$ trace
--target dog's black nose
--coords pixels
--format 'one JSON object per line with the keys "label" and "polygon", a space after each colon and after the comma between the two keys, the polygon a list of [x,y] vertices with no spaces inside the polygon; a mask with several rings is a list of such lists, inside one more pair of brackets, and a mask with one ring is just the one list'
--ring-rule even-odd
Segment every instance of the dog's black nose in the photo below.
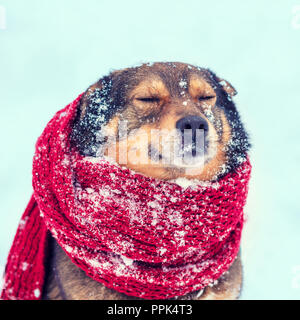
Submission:
{"label": "dog's black nose", "polygon": [[[207,121],[203,118],[199,116],[188,116],[181,119],[176,122],[176,129],[180,130],[182,137],[182,148],[186,156],[190,155],[194,157],[198,154],[205,151],[205,143],[206,137],[208,130],[208,125]],[[196,132],[202,132],[198,130],[204,130],[204,135],[199,134]],[[186,129],[190,133],[186,136]]]}
{"label": "dog's black nose", "polygon": [[188,116],[181,119],[176,122],[176,129],[178,129],[182,132],[184,132],[185,129],[192,129],[192,132],[193,136],[195,135],[196,131],[196,129],[203,129],[205,133],[208,131],[208,125],[207,121],[203,118],[199,116]]}

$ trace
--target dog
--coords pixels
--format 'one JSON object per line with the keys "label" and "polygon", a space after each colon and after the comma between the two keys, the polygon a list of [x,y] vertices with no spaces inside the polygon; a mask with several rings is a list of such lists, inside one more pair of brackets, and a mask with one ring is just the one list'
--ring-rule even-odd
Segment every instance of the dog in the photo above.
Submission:
{"label": "dog", "polygon": [[[113,143],[116,148],[115,161],[119,164],[122,154],[132,155],[126,163],[126,167],[146,176],[163,180],[175,181],[179,179],[206,181],[216,181],[227,173],[236,169],[245,158],[250,147],[249,138],[232,98],[237,92],[229,82],[220,78],[212,70],[178,62],[161,62],[163,63],[144,64],[140,66],[114,71],[90,86],[82,96],[71,134],[71,142],[82,155],[91,157],[108,156],[112,141],[111,137],[116,137]],[[53,238],[50,238],[46,282],[43,299],[95,300],[99,299],[118,300],[134,298],[110,289],[86,276],[84,272],[73,264]],[[202,129],[204,142],[201,171],[196,165],[191,166],[178,162],[168,162],[163,152],[163,143],[159,142],[155,145],[151,141],[140,139],[154,130],[166,130],[166,132],[176,129],[183,134],[184,129]],[[201,290],[178,298],[179,299],[237,299],[240,295],[242,283],[242,266],[240,253],[227,272],[212,285]],[[133,161],[138,154],[136,144],[144,146],[145,156],[150,158],[154,153],[154,162]],[[166,134],[167,139],[173,143],[173,155],[179,159],[183,153],[175,154],[174,143],[182,138]],[[193,133],[191,146],[192,150],[189,154],[190,159],[197,159]],[[97,108],[99,100],[107,109],[100,119]],[[125,133],[120,133],[120,121],[126,122]]]}

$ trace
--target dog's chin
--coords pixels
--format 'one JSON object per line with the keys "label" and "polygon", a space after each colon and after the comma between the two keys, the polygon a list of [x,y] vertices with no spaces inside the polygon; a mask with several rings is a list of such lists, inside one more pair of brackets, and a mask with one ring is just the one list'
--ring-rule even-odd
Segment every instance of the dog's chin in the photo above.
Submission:
{"label": "dog's chin", "polygon": [[166,161],[163,163],[164,157],[161,158],[160,162],[154,163],[152,161],[152,167],[151,165],[152,171],[150,172],[154,173],[157,168],[163,173],[157,178],[164,180],[171,180],[179,178],[184,178],[193,180],[198,178],[205,170],[206,165],[210,160],[206,155],[204,156],[192,157],[183,159],[180,157],[174,157],[173,162]]}
{"label": "dog's chin", "polygon": [[217,153],[217,146],[213,143],[206,143],[205,145],[204,152],[198,152],[197,151],[195,155],[191,150],[182,150],[176,153],[170,153],[167,155],[161,153],[154,147],[150,143],[149,148],[149,156],[151,153],[151,164],[159,166],[163,166],[166,168],[179,169],[177,170],[188,169],[194,169],[203,170],[205,166],[212,160],[213,160]]}
{"label": "dog's chin", "polygon": [[[177,178],[185,178],[189,180],[208,180],[213,179],[216,175],[210,178],[206,178],[211,175],[209,171],[211,170],[210,164],[214,161],[217,155],[218,143],[214,141],[210,141],[205,144],[204,152],[197,154],[199,155],[194,156],[190,153],[184,153],[184,157],[182,152],[173,156],[171,165],[170,163],[170,159],[166,159],[165,163],[169,161],[169,165],[163,165],[166,171],[172,172],[174,176],[177,176]],[[160,155],[161,161],[164,160],[163,155]]]}

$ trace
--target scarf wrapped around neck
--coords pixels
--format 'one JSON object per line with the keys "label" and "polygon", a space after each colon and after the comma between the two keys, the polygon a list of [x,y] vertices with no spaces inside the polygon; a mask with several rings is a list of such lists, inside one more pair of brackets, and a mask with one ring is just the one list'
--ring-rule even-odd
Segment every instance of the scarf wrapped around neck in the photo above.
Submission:
{"label": "scarf wrapped around neck", "polygon": [[50,233],[74,263],[90,277],[108,287],[131,296],[149,299],[166,299],[186,294],[204,288],[212,283],[228,270],[238,253],[244,219],[243,210],[246,200],[251,169],[249,159],[243,162],[234,172],[230,172],[216,182],[201,183],[184,188],[175,183],[147,177],[112,163],[103,158],[83,157],[77,150],[70,146],[69,138],[73,122],[81,95],[77,99],[56,114],[48,124],[37,142],[33,163],[33,184],[34,192],[20,222],[7,262],[1,299],[41,299],[45,276],[45,263],[47,248],[47,237]]}

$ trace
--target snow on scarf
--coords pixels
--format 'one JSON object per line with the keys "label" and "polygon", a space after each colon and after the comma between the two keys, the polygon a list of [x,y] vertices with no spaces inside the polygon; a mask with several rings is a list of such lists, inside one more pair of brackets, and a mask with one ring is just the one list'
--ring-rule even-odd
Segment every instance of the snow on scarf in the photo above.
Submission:
{"label": "snow on scarf", "polygon": [[228,174],[216,182],[204,183],[184,188],[173,182],[163,181],[147,177],[102,159],[81,156],[68,142],[72,124],[81,95],[76,100],[57,113],[49,123],[37,141],[33,164],[33,183],[34,193],[23,215],[8,258],[1,299],[41,299],[45,275],[45,260],[48,230],[73,262],[90,277],[108,287],[131,296],[149,299],[165,299],[183,295],[204,288],[220,277],[232,264],[238,253],[244,219],[243,214],[251,168],[249,160],[245,161],[236,171]]}

